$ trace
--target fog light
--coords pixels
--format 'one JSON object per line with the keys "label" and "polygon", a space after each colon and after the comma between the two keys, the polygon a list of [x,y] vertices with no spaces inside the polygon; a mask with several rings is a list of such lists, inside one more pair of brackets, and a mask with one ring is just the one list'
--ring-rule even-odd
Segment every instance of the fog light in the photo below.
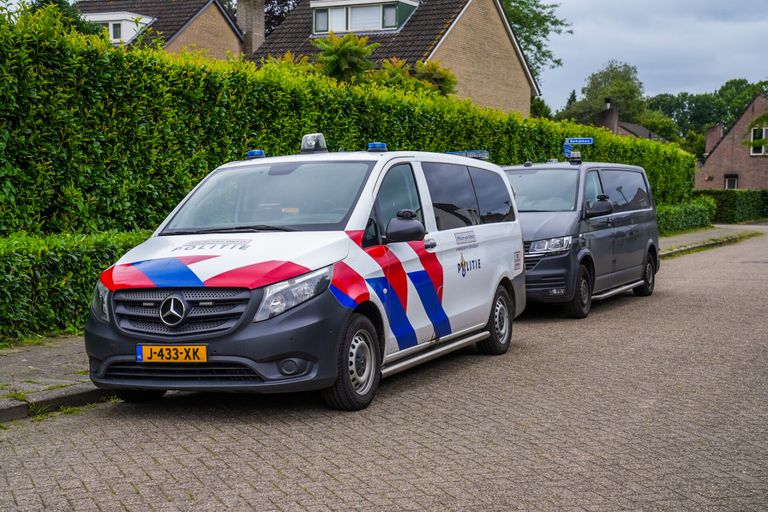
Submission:
{"label": "fog light", "polygon": [[306,370],[307,364],[305,360],[297,358],[290,358],[280,361],[279,366],[280,371],[283,375],[290,376],[300,374]]}
{"label": "fog light", "polygon": [[556,296],[561,296],[565,295],[565,288],[552,288],[554,289],[550,289],[548,293],[551,295]]}

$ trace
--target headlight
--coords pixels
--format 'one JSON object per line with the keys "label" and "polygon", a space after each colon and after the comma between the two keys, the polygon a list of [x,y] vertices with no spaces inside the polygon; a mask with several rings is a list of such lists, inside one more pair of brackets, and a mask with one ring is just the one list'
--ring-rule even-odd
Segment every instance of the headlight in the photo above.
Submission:
{"label": "headlight", "polygon": [[96,284],[91,305],[91,310],[96,318],[104,322],[109,322],[108,303],[109,291],[99,279]]}
{"label": "headlight", "polygon": [[532,243],[529,250],[529,254],[553,254],[565,252],[570,248],[572,237],[567,235],[566,237],[562,237],[536,241]]}
{"label": "headlight", "polygon": [[266,320],[282,313],[305,302],[326,290],[329,286],[333,265],[322,269],[305,274],[292,279],[267,286],[264,290],[264,295],[258,310],[254,318],[254,322]]}

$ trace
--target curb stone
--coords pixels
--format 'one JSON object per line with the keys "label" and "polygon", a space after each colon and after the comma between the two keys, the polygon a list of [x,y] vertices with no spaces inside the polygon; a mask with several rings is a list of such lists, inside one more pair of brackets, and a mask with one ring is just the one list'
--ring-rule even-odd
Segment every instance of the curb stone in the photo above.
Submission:
{"label": "curb stone", "polygon": [[755,231],[745,231],[741,233],[690,244],[674,247],[670,249],[660,251],[660,257],[663,258],[674,256],[683,253],[702,248],[712,247],[736,243],[755,236],[761,236],[762,233]]}
{"label": "curb stone", "polygon": [[110,394],[107,390],[96,388],[90,381],[62,388],[29,394],[26,402],[8,399],[0,400],[0,422],[22,419],[30,416],[30,411],[53,412],[63,407],[75,407],[97,402]]}
{"label": "curb stone", "polygon": [[28,403],[10,399],[0,399],[0,422],[10,421],[24,418],[29,415],[29,405]]}

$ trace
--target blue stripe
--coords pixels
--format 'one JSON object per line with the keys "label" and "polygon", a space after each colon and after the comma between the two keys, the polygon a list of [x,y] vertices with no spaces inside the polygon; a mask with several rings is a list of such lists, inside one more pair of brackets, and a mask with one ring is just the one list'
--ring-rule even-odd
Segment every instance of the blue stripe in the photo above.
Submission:
{"label": "blue stripe", "polygon": [[132,265],[138,269],[143,273],[158,287],[202,287],[206,285],[195,275],[189,267],[176,258],[163,258],[132,263]]}
{"label": "blue stripe", "polygon": [[350,309],[354,309],[357,305],[357,304],[352,298],[345,294],[332,284],[329,287],[331,292],[342,306]]}
{"label": "blue stripe", "polygon": [[448,336],[452,331],[449,319],[443,308],[432,281],[426,271],[418,271],[407,274],[416,288],[419,296],[427,314],[435,330],[435,334],[438,338]]}
{"label": "blue stripe", "polygon": [[143,358],[142,345],[137,345],[136,348],[136,361],[140,363],[143,362]]}
{"label": "blue stripe", "polygon": [[[387,315],[390,328],[395,336],[400,349],[408,348],[416,345],[417,341],[415,330],[410,323],[399,299],[385,277],[366,279],[371,286],[383,304]],[[388,290],[387,294],[383,293],[384,289]]]}

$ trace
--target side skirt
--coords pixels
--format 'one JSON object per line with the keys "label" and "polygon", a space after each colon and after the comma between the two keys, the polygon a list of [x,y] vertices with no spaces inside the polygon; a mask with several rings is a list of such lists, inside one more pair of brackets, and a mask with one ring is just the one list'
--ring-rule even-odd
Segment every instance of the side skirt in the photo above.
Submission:
{"label": "side skirt", "polygon": [[382,372],[382,377],[386,378],[438,357],[474,344],[491,336],[488,331],[483,331],[465,338],[443,344],[439,344],[428,350],[417,354],[412,357],[401,360],[383,367]]}
{"label": "side skirt", "polygon": [[595,301],[603,300],[614,296],[621,293],[628,291],[636,287],[643,285],[644,281],[640,279],[640,281],[625,285],[621,287],[607,291],[597,295],[592,295],[592,300]]}

